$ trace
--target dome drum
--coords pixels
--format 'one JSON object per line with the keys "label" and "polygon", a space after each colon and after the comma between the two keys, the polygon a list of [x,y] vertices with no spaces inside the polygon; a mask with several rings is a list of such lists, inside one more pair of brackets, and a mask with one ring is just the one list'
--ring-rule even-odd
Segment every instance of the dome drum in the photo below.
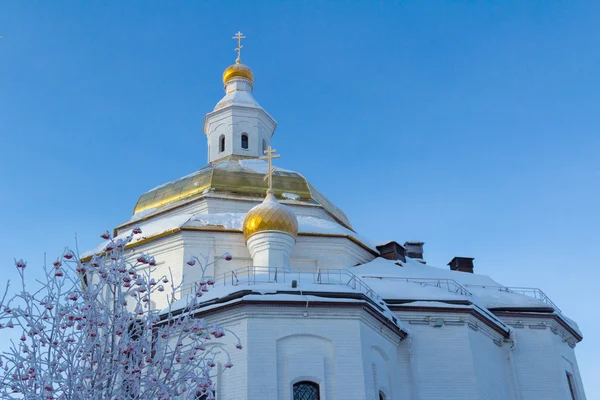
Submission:
{"label": "dome drum", "polygon": [[247,242],[247,246],[253,260],[253,265],[255,269],[254,273],[272,273],[274,268],[282,268],[286,270],[290,269],[291,254],[295,245],[295,238],[286,233],[275,231],[264,231],[248,238]]}

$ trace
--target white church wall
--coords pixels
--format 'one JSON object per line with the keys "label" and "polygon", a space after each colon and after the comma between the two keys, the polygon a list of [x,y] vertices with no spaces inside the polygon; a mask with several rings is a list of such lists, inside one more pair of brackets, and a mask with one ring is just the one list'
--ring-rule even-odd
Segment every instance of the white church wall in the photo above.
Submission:
{"label": "white church wall", "polygon": [[[158,240],[151,241],[127,250],[127,256],[136,257],[142,253],[150,255],[155,258],[157,265],[154,267],[144,266],[139,269],[144,271],[148,268],[154,268],[152,275],[157,281],[160,277],[165,276],[176,286],[182,283],[183,275],[183,270],[182,266],[184,254],[184,242],[180,234],[172,234]],[[152,295],[152,303],[155,308],[161,309],[167,306],[167,296],[170,295],[170,287],[171,283],[164,284],[166,290],[162,294],[157,292]]]}
{"label": "white church wall", "polygon": [[[468,323],[471,317],[462,314],[410,312],[403,311],[394,313],[404,323],[410,328],[411,361],[416,389],[412,392],[420,400],[480,400],[475,364],[472,354],[472,347]],[[444,324],[439,327],[434,327],[434,322],[438,319],[453,321],[459,321],[456,325],[450,325]],[[459,322],[464,317],[464,323]]]}
{"label": "white church wall", "polygon": [[[228,251],[234,258],[230,261],[220,260],[206,271],[206,275],[218,278],[230,271],[250,266],[253,262],[242,233],[213,230],[184,230],[152,241],[134,248],[136,254],[143,252],[154,255],[159,263],[159,268],[164,263],[165,267],[170,266],[174,273],[182,279],[186,285],[199,281],[201,276],[201,270],[197,267],[189,267],[185,263],[193,255],[200,257],[210,251],[211,260]],[[297,236],[296,244],[292,253],[291,267],[314,271],[316,268],[339,269],[350,268],[359,263],[367,262],[374,258],[372,254],[347,238],[312,236]]]}
{"label": "white church wall", "polygon": [[[212,162],[232,154],[253,156],[256,157],[262,155],[262,141],[265,140],[270,146],[270,139],[276,125],[262,110],[256,108],[238,107],[229,107],[207,115],[205,128],[209,145],[209,157],[208,161]],[[248,149],[243,149],[241,145],[241,135],[246,133],[249,137]],[[221,153],[219,140],[221,136],[225,136],[225,149]]]}
{"label": "white church wall", "polygon": [[[577,361],[575,355],[574,349],[564,343],[560,339],[555,341],[555,346],[559,348],[561,355],[565,372],[569,373],[573,377],[573,381],[576,398],[578,400],[585,400],[586,398],[582,380],[580,372]],[[568,381],[567,383],[567,390],[568,388]]]}
{"label": "white church wall", "polygon": [[501,335],[488,332],[484,333],[481,327],[479,331],[469,329],[468,333],[471,346],[471,353],[477,384],[479,395],[479,399],[494,400],[508,400],[514,398],[514,383],[510,374],[508,355],[509,345],[505,345]]}
{"label": "white church wall", "polygon": [[332,384],[335,380],[334,369],[335,361],[333,344],[331,340],[315,334],[301,333],[303,334],[294,334],[278,339],[276,343],[277,369],[277,398],[292,398],[293,384],[303,381],[311,381],[319,384],[320,390],[323,394],[322,398],[334,398]]}
{"label": "white church wall", "polygon": [[[230,310],[220,310],[218,313],[206,315],[204,318],[208,324],[217,324],[234,332],[239,339],[242,346],[241,350],[236,349],[237,340],[232,334],[228,333],[223,337],[211,342],[207,342],[206,347],[208,349],[218,344],[223,346],[225,350],[229,353],[230,360],[233,365],[232,369],[223,369],[228,360],[225,354],[218,355],[215,359],[217,366],[214,370],[223,372],[212,378],[216,391],[216,400],[241,400],[252,399],[248,395],[248,383],[249,379],[248,362],[248,352],[252,350],[252,346],[248,339],[248,334],[247,315],[242,307],[237,307]],[[171,344],[174,347],[176,338],[174,337]]]}
{"label": "white church wall", "polygon": [[342,269],[351,268],[359,264],[366,263],[376,257],[371,253],[347,238],[317,236],[299,235],[296,240],[296,245],[292,253],[292,259],[291,264],[294,268],[296,260],[316,260],[316,268],[327,269]]}
{"label": "white church wall", "polygon": [[[243,349],[235,349],[236,339],[229,334],[215,342],[224,344],[229,352],[234,367],[214,379],[217,400],[271,400],[292,399],[293,383],[308,380],[319,383],[321,400],[343,399],[348,400],[378,399],[375,387],[384,391],[387,399],[411,399],[402,377],[394,376],[394,367],[397,363],[396,355],[398,347],[406,347],[399,337],[360,307],[330,307],[321,305],[310,307],[287,306],[283,303],[261,304],[245,304],[237,302],[226,308],[213,311],[204,317],[209,324],[216,323],[234,331],[240,339]],[[221,367],[228,360],[222,357],[216,360]],[[374,382],[374,370],[377,375],[377,386]]]}
{"label": "white church wall", "polygon": [[[210,262],[224,253],[228,252],[233,256],[232,261],[220,260],[207,269],[206,276],[211,276],[218,279],[225,273],[241,268],[252,265],[252,259],[244,241],[242,233],[213,231],[203,230],[185,230],[183,234],[185,245],[184,260],[188,260],[192,256],[196,256],[202,259],[202,255],[210,252]],[[193,267],[185,266],[185,280],[186,284],[190,284],[199,281],[201,277],[201,269],[196,266]]]}
{"label": "white church wall", "polygon": [[[365,400],[370,395],[366,392],[364,363],[362,325],[372,317],[359,308],[312,306],[306,307],[286,307],[282,304],[271,306],[256,307],[248,321],[248,336],[252,338],[248,351],[248,373],[252,378],[248,383],[247,399],[291,399],[293,384],[301,380],[311,380],[320,384],[321,399]],[[374,340],[375,333],[372,329],[368,336],[375,346],[383,344]],[[384,349],[394,355],[396,349],[387,342]],[[369,373],[372,377],[372,368],[369,364]]]}
{"label": "white church wall", "polygon": [[383,393],[385,400],[398,400],[411,399],[411,385],[410,362],[407,351],[408,344],[373,318],[360,324],[363,359],[363,372],[365,384],[365,399],[379,400],[379,392]]}
{"label": "white church wall", "polygon": [[552,319],[528,318],[519,317],[518,319],[505,319],[512,327],[514,331],[513,337],[515,344],[512,352],[515,375],[521,400],[532,400],[536,399],[559,400],[571,399],[567,377],[567,372],[573,376],[577,400],[585,400],[585,395],[574,351],[565,340],[569,338],[569,334]]}

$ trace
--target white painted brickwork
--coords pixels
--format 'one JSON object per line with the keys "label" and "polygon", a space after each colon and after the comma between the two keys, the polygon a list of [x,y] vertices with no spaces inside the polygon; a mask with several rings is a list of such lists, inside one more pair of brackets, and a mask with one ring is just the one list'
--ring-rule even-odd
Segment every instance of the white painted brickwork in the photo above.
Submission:
{"label": "white painted brickwork", "polygon": [[[552,319],[520,320],[524,328],[514,328],[514,345],[473,317],[465,313],[397,312],[396,314],[411,331],[408,339],[402,342],[372,317],[359,309],[335,307],[323,308],[288,307],[283,304],[278,307],[248,307],[224,312],[211,318],[224,319],[242,339],[244,351],[232,351],[234,368],[218,379],[218,400],[267,399],[291,399],[291,390],[294,380],[311,379],[321,384],[322,400],[378,399],[379,390],[389,399],[434,400],[440,399],[459,400],[570,400],[566,372],[572,373],[579,400],[586,400],[573,348],[564,339],[570,340],[569,334]],[[139,246],[134,253],[144,252],[154,255],[161,275],[171,268],[175,282],[193,283],[199,279],[199,271],[184,264],[186,260],[210,249],[212,257],[228,251],[235,257],[231,262],[220,261],[208,274],[218,274],[249,265],[251,258],[241,233],[198,231],[183,231]],[[300,237],[292,255],[292,265],[303,265],[307,268],[346,268],[372,258],[371,254],[346,238]],[[433,327],[433,321],[439,318],[449,321],[458,321],[464,317],[464,324]],[[431,320],[427,325],[410,324],[411,320],[423,320],[427,317]],[[532,329],[528,325],[537,325],[547,322],[547,329]],[[167,301],[158,299],[156,307],[162,308]],[[478,325],[478,330],[470,329],[468,322]],[[504,319],[507,325],[517,320]]]}
{"label": "white painted brickwork", "polygon": [[[517,334],[519,350],[511,350],[511,342],[506,342],[499,346],[493,341],[501,336],[485,329],[470,329],[467,316],[464,325],[411,325],[411,337],[403,341],[378,320],[359,307],[333,307],[275,304],[239,304],[208,317],[208,321],[222,324],[235,331],[244,346],[243,351],[231,350],[233,368],[217,379],[218,400],[282,399],[292,400],[292,387],[295,382],[309,380],[319,383],[321,400],[378,400],[380,391],[390,400],[464,400],[468,399],[487,400],[570,400],[565,375],[565,367],[577,380],[579,376],[573,357],[572,349],[550,330],[520,329]],[[516,369],[520,386],[517,391],[508,355],[521,359]],[[422,320],[419,313],[396,313],[404,320]],[[456,321],[456,316],[432,313],[430,317]],[[235,342],[230,338],[226,341],[233,350]],[[580,391],[578,399],[586,399]]]}
{"label": "white painted brickwork", "polygon": [[[570,400],[570,395],[566,372],[572,373],[578,400],[586,400],[573,348],[565,341],[569,336],[563,328],[558,326],[553,320],[536,318],[520,318],[516,320],[505,320],[513,325],[515,345],[513,350],[514,366],[520,400],[535,400],[539,399],[558,400]],[[548,326],[544,329],[540,328],[543,323]]]}

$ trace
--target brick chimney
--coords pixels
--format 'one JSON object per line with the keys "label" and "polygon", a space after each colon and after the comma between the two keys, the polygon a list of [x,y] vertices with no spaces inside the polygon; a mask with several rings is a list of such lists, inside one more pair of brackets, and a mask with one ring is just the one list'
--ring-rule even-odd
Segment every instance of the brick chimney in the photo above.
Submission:
{"label": "brick chimney", "polygon": [[451,270],[463,272],[473,273],[474,266],[473,262],[474,258],[462,257],[454,257],[448,264]]}
{"label": "brick chimney", "polygon": [[414,259],[424,264],[426,263],[423,258],[423,248],[424,242],[416,241],[407,241],[404,245],[406,252],[406,256]]}
{"label": "brick chimney", "polygon": [[394,241],[391,241],[384,244],[377,246],[377,249],[380,253],[381,257],[390,260],[400,260],[405,263],[406,250],[403,246],[398,243]]}

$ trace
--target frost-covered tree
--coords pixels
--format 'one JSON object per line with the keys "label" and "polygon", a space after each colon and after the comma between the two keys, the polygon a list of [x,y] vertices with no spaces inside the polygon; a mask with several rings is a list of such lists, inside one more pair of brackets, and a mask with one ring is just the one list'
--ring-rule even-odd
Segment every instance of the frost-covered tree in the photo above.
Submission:
{"label": "frost-covered tree", "polygon": [[[188,296],[189,301],[179,299],[177,310],[171,308],[181,290],[173,284],[171,276],[155,276],[155,259],[148,255],[125,256],[125,247],[142,230],[137,226],[126,239],[113,239],[107,231],[102,236],[107,242],[103,252],[83,259],[68,248],[51,266],[43,268],[44,278],[36,282],[26,280],[27,264],[21,260],[14,262],[22,281],[12,297],[9,282],[0,301],[0,329],[22,330],[21,338],[1,346],[6,349],[0,356],[0,398],[33,400],[60,399],[70,400],[123,399],[214,399],[213,377],[232,367],[228,351],[220,338],[230,334],[241,350],[239,338],[229,330],[193,316],[202,295],[214,283],[209,277],[199,282],[194,295]],[[231,260],[227,252],[215,260],[194,257],[186,263],[205,272],[207,267],[220,259]],[[163,311],[152,309],[153,299],[159,296],[168,299],[169,306]]]}

